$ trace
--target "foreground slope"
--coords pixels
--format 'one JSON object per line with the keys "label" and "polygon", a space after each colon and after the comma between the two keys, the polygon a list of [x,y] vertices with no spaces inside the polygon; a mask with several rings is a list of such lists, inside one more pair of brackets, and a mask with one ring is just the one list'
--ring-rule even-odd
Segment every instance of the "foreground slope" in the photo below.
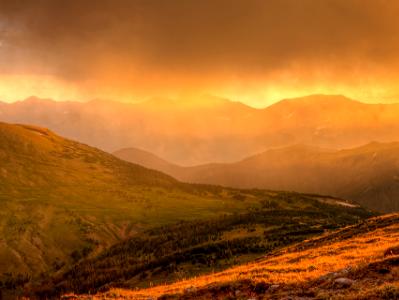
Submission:
{"label": "foreground slope", "polygon": [[[364,222],[279,250],[251,263],[230,269],[226,271],[183,281],[168,285],[162,285],[147,289],[136,291],[117,289],[96,296],[90,299],[109,299],[113,298],[132,299],[279,299],[397,299],[399,294],[399,215],[395,214],[370,219]],[[78,299],[86,299],[83,295]]]}
{"label": "foreground slope", "polygon": [[84,260],[64,272],[59,272],[44,282],[31,285],[32,293],[44,297],[52,296],[69,291],[83,293],[100,291],[112,287],[144,287],[156,283],[172,282],[180,279],[225,269],[234,265],[253,260],[261,255],[282,247],[334,229],[355,223],[374,214],[357,206],[339,199],[314,195],[307,195],[295,193],[269,192],[260,208],[244,210],[237,214],[174,224],[153,228],[115,245],[95,257]]}
{"label": "foreground slope", "polygon": [[399,210],[399,152],[399,142],[381,143],[373,142],[360,147],[342,150],[332,150],[302,145],[273,149],[232,164],[211,164],[194,167],[182,167],[166,163],[155,159],[149,160],[132,149],[126,149],[122,152],[115,152],[116,156],[151,168],[160,170],[180,180],[200,183],[215,184],[240,188],[261,188],[277,190],[287,190],[308,193],[328,194],[358,202],[366,207],[385,212],[393,212]]}
{"label": "foreground slope", "polygon": [[235,199],[241,192],[236,190],[183,184],[168,176],[118,159],[97,149],[60,137],[45,129],[29,126],[0,123],[0,273],[2,277],[14,277],[18,275],[36,275],[42,272],[50,272],[77,261],[92,252],[96,252],[138,232],[155,225],[159,226],[180,220],[191,220],[236,212],[245,208],[259,206],[260,200],[264,198],[263,194],[244,193],[249,197]]}
{"label": "foreground slope", "polygon": [[187,166],[215,162],[232,162],[273,147],[282,147],[298,143],[315,145],[319,147],[339,149],[359,146],[373,140],[387,142],[399,140],[399,104],[366,104],[338,95],[312,95],[306,97],[284,100],[263,109],[257,109],[221,98],[208,96],[178,99],[180,100],[157,99],[131,104],[97,100],[85,103],[73,102],[59,102],[34,98],[12,104],[0,103],[0,121],[34,124],[48,128],[62,135],[108,151],[131,147],[147,150],[169,161]]}

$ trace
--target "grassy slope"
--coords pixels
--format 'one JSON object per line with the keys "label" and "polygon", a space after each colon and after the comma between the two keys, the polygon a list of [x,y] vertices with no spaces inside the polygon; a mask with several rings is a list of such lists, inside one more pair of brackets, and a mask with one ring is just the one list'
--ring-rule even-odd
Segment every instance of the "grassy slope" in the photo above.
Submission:
{"label": "grassy slope", "polygon": [[225,269],[233,265],[250,261],[263,254],[321,233],[347,225],[368,217],[372,214],[359,207],[350,207],[334,204],[338,200],[327,197],[279,192],[269,192],[268,199],[262,202],[262,208],[249,210],[245,212],[205,220],[185,222],[154,228],[116,245],[105,251],[95,258],[82,261],[66,272],[62,272],[33,288],[37,295],[46,296],[68,291],[85,292],[95,292],[111,286],[140,287],[175,281],[180,279]]}
{"label": "grassy slope", "polygon": [[[42,272],[50,273],[60,269],[67,269],[70,264],[79,260],[88,255],[94,257],[97,252],[121,240],[145,231],[144,236],[148,234],[148,229],[181,221],[190,221],[216,218],[221,215],[232,216],[232,213],[255,212],[271,209],[289,210],[298,214],[310,210],[313,214],[322,211],[322,202],[335,200],[317,196],[256,190],[241,190],[210,186],[183,184],[164,174],[129,163],[94,148],[62,138],[45,129],[27,126],[0,123],[0,177],[1,181],[0,190],[0,280],[7,285],[12,285],[13,279],[17,274],[28,274],[37,275]],[[334,227],[340,223],[334,217],[339,213],[348,218],[345,222],[352,222],[369,214],[360,208],[350,209],[335,205],[330,206],[339,208],[336,213],[324,212],[324,221],[333,220]],[[227,224],[221,231],[226,236],[223,240],[231,240],[242,235],[248,237],[247,232],[242,230],[248,225],[244,221],[241,228],[233,228]],[[254,233],[259,235],[265,228],[269,216],[260,214],[259,218],[264,218]],[[290,230],[297,230],[298,220],[293,223],[289,213],[284,225],[293,225]],[[306,237],[308,227],[300,234],[302,238]],[[182,250],[186,251],[191,246],[190,242]],[[154,247],[163,248],[162,243]],[[205,232],[204,236],[215,234]],[[149,268],[151,275],[154,269]],[[272,222],[279,223],[281,219]],[[223,265],[228,266],[231,261]]]}
{"label": "grassy slope", "polygon": [[[399,214],[373,218],[355,225],[274,252],[252,263],[233,268],[226,271],[192,279],[182,281],[169,285],[162,285],[137,291],[117,289],[99,295],[90,299],[108,299],[118,297],[125,299],[176,299],[271,299],[303,298],[308,299],[399,299]],[[348,282],[345,286],[339,282],[338,278],[344,278]],[[78,299],[87,299],[82,296]]]}
{"label": "grassy slope", "polygon": [[257,195],[250,195],[243,200],[234,198],[238,191],[226,189],[182,184],[164,174],[122,161],[113,156],[91,147],[62,138],[44,129],[32,127],[0,123],[0,274],[11,273],[37,273],[57,269],[76,260],[93,250],[103,248],[154,225],[160,225],[181,220],[190,220],[239,211],[247,207],[259,205]]}

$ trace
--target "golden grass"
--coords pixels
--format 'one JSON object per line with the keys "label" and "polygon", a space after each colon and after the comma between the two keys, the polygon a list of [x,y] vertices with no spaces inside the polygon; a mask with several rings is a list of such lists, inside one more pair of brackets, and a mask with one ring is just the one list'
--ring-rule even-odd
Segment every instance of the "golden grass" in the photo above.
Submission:
{"label": "golden grass", "polygon": [[[143,299],[156,298],[162,295],[181,293],[188,289],[196,288],[200,289],[212,284],[221,284],[241,280],[264,281],[275,284],[299,284],[314,279],[331,272],[335,272],[348,267],[357,268],[382,259],[386,250],[392,247],[399,246],[399,223],[365,233],[356,235],[352,238],[340,241],[333,241],[305,250],[295,251],[295,245],[282,250],[274,256],[269,256],[254,262],[229,269],[225,271],[180,281],[172,284],[162,285],[140,290],[113,289],[106,293],[116,298]],[[104,299],[104,295],[97,295],[92,299]],[[304,242],[310,244],[318,238]]]}

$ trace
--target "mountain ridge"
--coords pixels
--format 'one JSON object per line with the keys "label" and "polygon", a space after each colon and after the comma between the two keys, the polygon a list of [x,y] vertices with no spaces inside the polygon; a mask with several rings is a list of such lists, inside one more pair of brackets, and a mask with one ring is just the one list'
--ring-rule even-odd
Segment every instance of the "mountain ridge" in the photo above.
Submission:
{"label": "mountain ridge", "polygon": [[[122,158],[160,170],[182,181],[248,188],[260,188],[276,190],[292,190],[308,193],[328,194],[356,201],[370,208],[391,213],[399,208],[395,200],[399,195],[399,187],[397,178],[399,178],[399,142],[384,143],[378,142],[371,142],[355,148],[336,150],[298,144],[286,147],[270,149],[266,151],[246,158],[235,163],[218,163],[187,167],[170,164],[156,165],[155,160],[151,166],[126,149]],[[118,157],[118,153],[113,153]]]}
{"label": "mountain ridge", "polygon": [[[208,97],[187,100],[197,104],[203,101],[206,105],[199,107],[195,105],[185,105],[184,97],[180,100],[157,100],[155,104],[148,105],[144,102],[130,104],[105,100],[86,103],[72,102],[46,102],[42,104],[20,102],[13,104],[0,104],[0,120],[12,123],[28,123],[48,128],[64,136],[91,145],[109,152],[124,148],[133,147],[147,150],[169,161],[185,166],[216,162],[233,162],[270,148],[282,147],[294,144],[308,144],[324,148],[338,149],[356,147],[373,140],[384,142],[399,140],[399,122],[396,116],[399,112],[399,104],[371,104],[361,103],[342,96],[314,95],[295,99],[285,100],[263,109],[258,109],[224,99]],[[218,105],[207,105],[214,102]]]}
{"label": "mountain ridge", "polygon": [[[287,98],[284,98],[272,104],[261,107],[254,107],[243,102],[231,100],[227,98],[212,95],[194,96],[194,100],[188,99],[188,103],[196,103],[200,104],[203,99],[209,99],[208,103],[211,104],[213,99],[215,104],[220,104],[229,103],[242,105],[254,110],[264,110],[275,106],[284,105],[290,103],[295,105],[300,104],[325,103],[329,103],[333,104],[338,102],[345,103],[359,104],[367,106],[395,106],[399,105],[399,101],[397,102],[384,103],[380,102],[364,102],[346,96],[342,94],[324,94],[316,93],[304,96]],[[133,102],[124,102],[115,100],[98,98],[85,101],[63,100],[55,100],[51,98],[44,98],[33,95],[24,99],[12,102],[0,101],[1,104],[12,105],[16,103],[33,102],[39,102],[47,103],[45,102],[60,103],[77,103],[81,104],[92,103],[116,103],[130,105],[134,106],[148,103],[153,104],[160,104],[164,101],[164,104],[174,104],[184,103],[184,98],[150,98],[146,100]]]}

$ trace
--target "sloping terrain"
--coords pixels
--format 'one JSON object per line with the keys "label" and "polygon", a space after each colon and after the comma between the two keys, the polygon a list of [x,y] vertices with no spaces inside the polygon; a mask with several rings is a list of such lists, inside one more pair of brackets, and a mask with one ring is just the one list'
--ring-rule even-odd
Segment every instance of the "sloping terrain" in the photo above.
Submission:
{"label": "sloping terrain", "polygon": [[33,124],[49,128],[61,135],[111,152],[124,148],[133,147],[149,151],[171,162],[186,166],[215,162],[233,162],[273,147],[282,147],[294,144],[307,144],[319,147],[338,149],[354,147],[374,141],[389,142],[399,140],[399,104],[366,104],[337,95],[313,95],[306,97],[284,100],[264,109],[255,109],[239,103],[211,96],[175,100],[165,99],[154,99],[140,103],[132,104],[96,100],[85,103],[73,102],[58,102],[33,98],[12,104],[0,103],[0,120],[7,122]]}
{"label": "sloping terrain", "polygon": [[185,178],[185,170],[189,170],[189,168],[182,167],[178,165],[169,162],[147,151],[141,149],[135,148],[126,148],[113,152],[112,154],[117,157],[123,160],[137,164],[138,164],[147,168],[157,170],[170,175],[176,178]]}
{"label": "sloping terrain", "polygon": [[250,207],[259,207],[266,196],[266,192],[241,191],[232,189],[184,184],[164,174],[120,160],[113,156],[94,148],[60,137],[45,129],[29,126],[0,123],[0,278],[6,277],[9,282],[19,276],[26,278],[44,272],[52,272],[115,243],[155,225],[159,226],[183,220],[193,220],[237,212]]}
{"label": "sloping terrain", "polygon": [[82,293],[108,289],[113,286],[136,287],[144,287],[156,283],[172,282],[180,279],[224,269],[230,266],[251,260],[273,250],[340,227],[357,222],[373,214],[343,200],[326,197],[293,193],[271,193],[263,203],[261,208],[253,209],[237,214],[169,225],[148,230],[114,246],[103,252],[97,257],[82,261],[67,271],[57,274],[40,285],[34,284],[31,290],[37,295],[47,297],[68,291],[73,291]]}
{"label": "sloping terrain", "polygon": [[373,142],[360,147],[343,150],[332,150],[302,145],[297,145],[283,148],[273,149],[232,164],[211,164],[194,167],[182,167],[170,164],[164,161],[154,159],[150,160],[146,159],[133,149],[126,149],[121,152],[115,152],[116,156],[151,168],[160,170],[182,181],[230,186],[238,188],[260,188],[276,190],[284,190],[308,193],[326,194],[355,201],[366,207],[385,212],[399,211],[399,204],[397,200],[399,196],[399,143],[381,143]]}
{"label": "sloping terrain", "polygon": [[[399,215],[395,214],[374,218],[329,234],[323,235],[271,253],[253,262],[218,273],[181,281],[168,285],[161,285],[137,291],[131,290],[115,289],[95,296],[90,299],[242,299],[398,299],[399,295]],[[86,299],[86,296],[71,296],[71,298]]]}
{"label": "sloping terrain", "polygon": [[[139,243],[135,246],[146,245],[151,251],[142,253],[137,262],[136,253],[130,253],[131,261],[116,260],[123,265],[114,265],[125,273],[124,265],[130,272],[138,266],[144,269],[142,273],[153,273],[157,267],[163,266],[162,260],[174,260],[176,247],[186,253],[187,262],[193,258],[190,248],[198,247],[197,251],[202,251],[201,239],[207,240],[211,237],[223,247],[241,255],[258,253],[262,249],[269,249],[283,245],[329,228],[355,222],[371,214],[354,204],[330,197],[258,190],[245,190],[181,183],[165,174],[123,161],[97,149],[58,136],[46,129],[31,126],[0,123],[0,277],[1,285],[10,288],[29,282],[38,282],[56,272],[61,273],[73,264],[96,255],[118,242],[134,236]],[[167,252],[160,256],[152,250],[163,248],[163,231],[148,232],[151,228],[173,224],[183,222],[181,227],[167,227],[166,232],[181,232],[171,242],[176,244]],[[191,226],[200,226],[202,221],[204,230],[198,241],[183,238]],[[274,233],[275,241],[269,246],[262,230],[271,230],[267,226],[276,223],[285,225]],[[304,215],[319,221],[312,225],[304,225],[299,221]],[[210,255],[217,254],[219,245],[210,244]],[[292,238],[279,241],[281,234],[294,233]],[[220,261],[220,268],[237,263],[233,261]],[[221,225],[221,231],[210,230],[214,223]],[[150,257],[159,256],[160,260],[151,265]],[[248,241],[252,242],[246,249],[242,246]],[[273,211],[280,217],[272,219]],[[210,260],[210,256],[205,258],[206,265]],[[193,270],[191,274],[199,274],[198,270]],[[219,239],[221,233],[228,235]],[[226,258],[232,258],[232,254],[227,254]],[[289,209],[288,218],[284,211]]]}

